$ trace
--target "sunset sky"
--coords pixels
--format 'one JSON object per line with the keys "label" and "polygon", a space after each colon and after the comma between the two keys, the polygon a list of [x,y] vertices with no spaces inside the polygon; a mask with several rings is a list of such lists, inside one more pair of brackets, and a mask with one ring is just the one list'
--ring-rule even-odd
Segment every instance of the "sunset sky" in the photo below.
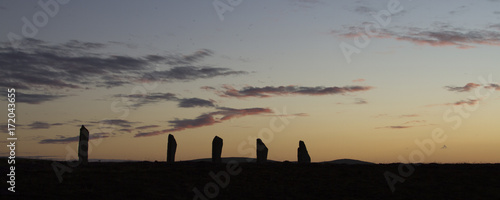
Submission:
{"label": "sunset sky", "polygon": [[[91,135],[89,159],[108,159],[165,161],[167,136],[172,133],[178,142],[176,161],[211,157],[211,141],[216,135],[224,139],[222,157],[255,157],[255,138],[260,137],[269,149],[269,160],[296,161],[299,139],[304,141],[313,162],[347,158],[379,163],[404,162],[400,159],[412,160],[414,155],[424,155],[420,161],[445,163],[470,162],[500,162],[500,31],[500,0],[473,1],[389,0],[298,0],[252,1],[248,0],[98,1],[39,0],[35,1],[0,1],[0,86],[4,92],[0,107],[7,108],[7,88],[16,88],[16,111],[17,155],[23,157],[64,160],[75,159],[80,126],[85,124]],[[7,145],[7,109],[0,116],[5,137],[0,144]],[[432,140],[432,132],[441,131],[444,138],[441,143]],[[418,141],[432,141],[429,152],[422,150]],[[0,156],[8,156],[8,151],[1,151]]]}

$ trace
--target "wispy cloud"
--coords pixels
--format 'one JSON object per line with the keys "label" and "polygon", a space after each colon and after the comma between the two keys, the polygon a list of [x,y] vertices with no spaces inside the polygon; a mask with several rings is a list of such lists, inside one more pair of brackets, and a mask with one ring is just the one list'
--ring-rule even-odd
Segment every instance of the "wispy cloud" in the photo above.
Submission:
{"label": "wispy cloud", "polygon": [[368,104],[368,102],[364,99],[360,98],[356,98],[355,103],[356,104]]}
{"label": "wispy cloud", "polygon": [[399,118],[416,117],[420,116],[417,114],[403,114],[405,115],[400,115]]}
{"label": "wispy cloud", "polygon": [[130,128],[123,128],[121,129],[120,129],[117,131],[124,132],[130,133],[134,130]]}
{"label": "wispy cloud", "polygon": [[265,115],[268,116],[285,117],[306,117],[310,115],[306,113],[296,113],[294,114],[277,114]]}
{"label": "wispy cloud", "polygon": [[246,116],[251,115],[256,115],[269,113],[273,113],[271,109],[265,108],[256,108],[238,109],[219,107],[217,111],[204,114],[199,116],[194,119],[178,119],[169,121],[170,124],[172,124],[173,128],[156,131],[138,133],[133,137],[141,137],[152,136],[180,131],[187,129],[209,126],[234,118]]}
{"label": "wispy cloud", "polygon": [[246,74],[249,72],[241,71],[234,71],[230,69],[226,68],[205,67],[189,66],[183,66],[181,67],[174,67],[170,69],[166,70],[159,71],[155,71],[144,73],[140,80],[143,81],[173,81],[177,80],[184,81],[189,81],[197,79],[205,79],[220,76],[237,75]]}
{"label": "wispy cloud", "polygon": [[472,106],[477,104],[482,100],[480,99],[469,99],[465,100],[462,100],[451,103],[435,104],[431,104],[426,106],[426,107],[441,106],[458,106],[463,105]]}
{"label": "wispy cloud", "polygon": [[128,128],[132,127],[133,124],[140,123],[138,122],[131,122],[127,120],[119,119],[106,119],[108,120],[93,121],[89,123],[96,124],[105,125],[114,126],[118,126],[122,128]]}
{"label": "wispy cloud", "polygon": [[358,79],[352,80],[352,82],[363,82],[367,80],[360,78]]}
{"label": "wispy cloud", "polygon": [[467,83],[466,85],[461,87],[451,86],[445,86],[445,88],[449,91],[462,92],[466,92],[471,91],[471,90],[481,86],[480,84],[472,83]]}
{"label": "wispy cloud", "polygon": [[139,107],[148,104],[152,104],[164,101],[177,101],[178,99],[175,94],[171,93],[151,93],[147,94],[132,94],[128,95],[118,94],[113,96],[113,97],[122,98],[127,98],[128,100],[129,101],[125,101],[133,107]]}
{"label": "wispy cloud", "polygon": [[[276,87],[272,86],[260,87],[245,87],[239,90],[236,89],[228,85],[224,85],[222,90],[215,90],[216,94],[222,97],[234,97],[239,98],[256,97],[263,98],[276,96],[295,95],[309,95],[313,96],[326,95],[343,94],[355,92],[366,91],[374,88],[370,86],[355,86],[333,87],[324,87],[320,86],[316,87],[292,86],[280,86]],[[212,90],[213,88],[204,87],[204,89]]]}
{"label": "wispy cloud", "polygon": [[409,121],[402,123],[405,124],[415,124],[424,123],[427,121],[425,120],[411,120],[413,121]]}
{"label": "wispy cloud", "polygon": [[[105,50],[111,43],[99,43],[83,42],[75,40],[59,44],[51,44],[40,40],[27,38],[21,41],[22,45],[17,49],[12,48],[8,42],[0,43],[0,63],[2,70],[0,77],[0,87],[13,87],[30,91],[58,89],[73,89],[99,87],[112,88],[145,81],[187,81],[210,78],[221,76],[247,74],[243,71],[236,71],[226,68],[195,65],[205,58],[214,55],[211,50],[203,49],[187,55],[148,55],[140,56],[108,55],[97,52]],[[36,104],[62,97],[65,95],[31,94],[33,98],[25,94],[26,99],[19,98],[20,102]],[[169,69],[161,69],[160,67]]]}
{"label": "wispy cloud", "polygon": [[461,100],[454,103],[448,103],[443,105],[466,105],[464,104],[469,105],[474,105],[478,103],[479,103],[480,99],[469,99],[465,100]]}
{"label": "wispy cloud", "polygon": [[[427,121],[425,120],[413,120],[409,121],[403,122],[398,125],[385,126],[381,127],[377,127],[374,129],[407,129],[417,127],[433,125],[431,124],[427,124]],[[405,117],[400,117],[403,116],[408,116],[413,117],[413,115],[401,115],[397,118],[407,118]],[[416,114],[415,116],[417,116]]]}
{"label": "wispy cloud", "polygon": [[[69,137],[60,136],[60,138],[56,139],[44,139],[39,142],[41,144],[65,144],[73,142],[78,142],[79,140],[79,136]],[[94,133],[89,136],[89,140],[92,140],[102,138],[108,138],[110,134],[106,133]]]}
{"label": "wispy cloud", "polygon": [[396,118],[394,119],[399,118],[409,118],[418,117],[421,115],[417,114],[405,114],[395,115],[384,113],[385,114],[380,114],[372,116],[372,117],[377,118]]}
{"label": "wispy cloud", "polygon": [[46,122],[36,121],[32,123],[27,125],[30,129],[48,129],[52,126],[56,126],[63,125],[62,123],[53,123],[51,124]]}
{"label": "wispy cloud", "polygon": [[148,129],[161,127],[158,125],[145,125],[147,126],[143,126],[135,127],[135,129],[139,130],[143,130]]}
{"label": "wispy cloud", "polygon": [[[0,127],[4,127],[0,129],[0,133],[9,133],[9,131],[7,127],[8,127],[8,124],[6,123],[2,123],[4,124],[0,124]],[[15,127],[18,128],[23,126],[25,125],[19,124],[15,124]]]}
{"label": "wispy cloud", "polygon": [[375,129],[380,129],[384,128],[391,129],[405,129],[415,127],[413,126],[404,126],[398,125],[396,126],[392,126],[378,127]]}
{"label": "wispy cloud", "polygon": [[175,94],[171,93],[150,93],[148,94],[140,94],[124,95],[120,94],[112,96],[114,97],[121,98],[126,98],[128,99],[127,103],[133,107],[137,108],[145,105],[168,101],[174,101],[178,102],[178,106],[183,108],[202,107],[215,107],[215,103],[211,100],[207,100],[199,98],[178,98]]}
{"label": "wispy cloud", "polygon": [[484,87],[487,89],[493,89],[499,91],[500,91],[500,85],[496,84],[492,84],[494,83],[490,84]]}
{"label": "wispy cloud", "polygon": [[61,98],[65,97],[68,95],[49,94],[32,94],[21,92],[16,91],[16,102],[21,103],[35,104],[39,104],[48,101],[52,101]]}
{"label": "wispy cloud", "polygon": [[215,107],[215,104],[211,101],[203,99],[197,98],[187,98],[183,99],[179,99],[179,107],[189,108],[192,107]]}
{"label": "wispy cloud", "polygon": [[[468,29],[454,26],[447,24],[439,24],[428,28],[410,27],[395,27],[378,30],[378,34],[373,35],[370,37],[379,38],[386,38],[404,41],[408,41],[418,45],[443,46],[451,46],[463,49],[473,48],[477,45],[485,45],[500,46],[500,33],[498,30],[494,30],[489,27],[481,29]],[[365,25],[364,24],[357,26],[348,26],[341,30],[333,30],[331,33],[338,36],[350,38],[357,37],[365,33]]]}
{"label": "wispy cloud", "polygon": [[445,86],[444,88],[449,91],[460,92],[467,92],[472,91],[472,90],[477,88],[482,87],[486,89],[491,89],[495,90],[500,91],[500,85],[495,83],[491,83],[487,85],[483,85],[474,83],[468,83],[464,86]]}

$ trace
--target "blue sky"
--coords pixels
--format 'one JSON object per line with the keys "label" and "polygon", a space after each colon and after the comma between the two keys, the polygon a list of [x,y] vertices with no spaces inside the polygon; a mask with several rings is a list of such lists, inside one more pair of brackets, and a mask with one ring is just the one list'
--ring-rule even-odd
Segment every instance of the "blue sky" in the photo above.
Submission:
{"label": "blue sky", "polygon": [[[82,124],[89,128],[95,142],[90,158],[108,159],[165,160],[166,137],[171,132],[178,141],[178,159],[185,160],[210,156],[211,139],[217,134],[225,140],[223,156],[250,156],[256,137],[262,137],[266,130],[272,130],[272,135],[263,140],[270,149],[270,160],[295,160],[299,140],[305,141],[313,161],[321,161],[348,158],[377,162],[398,162],[398,156],[408,156],[420,148],[415,141],[428,139],[433,130],[443,129],[449,137],[445,142],[435,144],[435,149],[423,162],[499,162],[500,158],[490,153],[499,151],[499,127],[494,122],[499,105],[499,59],[496,53],[500,44],[499,1],[362,1],[283,0],[277,1],[126,1],[41,1],[0,1],[0,15],[2,26],[0,33],[0,61],[4,72],[0,87],[17,89],[17,133],[22,147],[19,156],[65,159],[69,148],[77,149],[75,139]],[[231,7],[220,18],[214,4]],[[26,20],[39,30],[34,34],[26,34]],[[347,45],[357,51],[348,56],[343,48]],[[40,4],[54,3],[47,13]],[[374,15],[382,16],[385,23],[380,23]],[[367,25],[376,34],[370,35],[366,30]],[[399,12],[389,13],[393,5]]]}

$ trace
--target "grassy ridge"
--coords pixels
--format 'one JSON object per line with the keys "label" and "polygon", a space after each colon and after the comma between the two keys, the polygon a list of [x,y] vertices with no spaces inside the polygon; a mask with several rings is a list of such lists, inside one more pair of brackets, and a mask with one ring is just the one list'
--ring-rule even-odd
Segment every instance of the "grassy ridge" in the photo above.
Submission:
{"label": "grassy ridge", "polygon": [[[415,172],[402,183],[395,184],[396,191],[392,194],[384,177],[384,172],[388,170],[398,175],[398,164],[354,165],[315,163],[306,165],[284,162],[277,162],[260,165],[253,163],[238,163],[242,173],[230,176],[227,187],[219,189],[216,199],[478,199],[500,199],[500,164],[423,164],[415,167]],[[171,165],[161,162],[90,163],[89,166],[73,168],[73,172],[64,174],[60,184],[51,165],[52,161],[23,159],[18,159],[16,165],[16,192],[14,196],[7,190],[6,176],[2,175],[1,191],[2,199],[18,198],[25,199],[42,199],[56,197],[60,199],[159,199],[193,199],[194,195],[193,188],[198,188],[203,194],[205,185],[216,182],[208,173],[212,172],[217,173],[227,171],[226,164],[216,165],[204,162],[179,162]],[[0,159],[0,169],[2,174],[8,174],[6,159]]]}

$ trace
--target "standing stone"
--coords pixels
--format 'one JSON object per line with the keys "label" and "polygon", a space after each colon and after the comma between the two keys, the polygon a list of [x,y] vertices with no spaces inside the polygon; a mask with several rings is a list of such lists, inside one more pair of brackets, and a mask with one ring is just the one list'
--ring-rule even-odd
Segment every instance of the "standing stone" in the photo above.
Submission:
{"label": "standing stone", "polygon": [[299,141],[298,156],[298,163],[310,163],[311,161],[311,159],[309,155],[306,147],[304,142],[303,141]]}
{"label": "standing stone", "polygon": [[217,136],[215,136],[212,143],[212,162],[215,163],[221,163],[221,156],[223,144],[223,139]]}
{"label": "standing stone", "polygon": [[257,139],[257,163],[263,163],[267,162],[268,150],[268,149],[264,143],[263,143],[261,139]]}
{"label": "standing stone", "polygon": [[175,161],[175,156],[177,144],[175,139],[173,135],[171,134],[168,135],[167,153],[167,163],[174,163]]}
{"label": "standing stone", "polygon": [[80,129],[79,145],[78,152],[79,161],[80,163],[85,165],[88,164],[88,147],[89,135],[89,131],[82,125]]}

